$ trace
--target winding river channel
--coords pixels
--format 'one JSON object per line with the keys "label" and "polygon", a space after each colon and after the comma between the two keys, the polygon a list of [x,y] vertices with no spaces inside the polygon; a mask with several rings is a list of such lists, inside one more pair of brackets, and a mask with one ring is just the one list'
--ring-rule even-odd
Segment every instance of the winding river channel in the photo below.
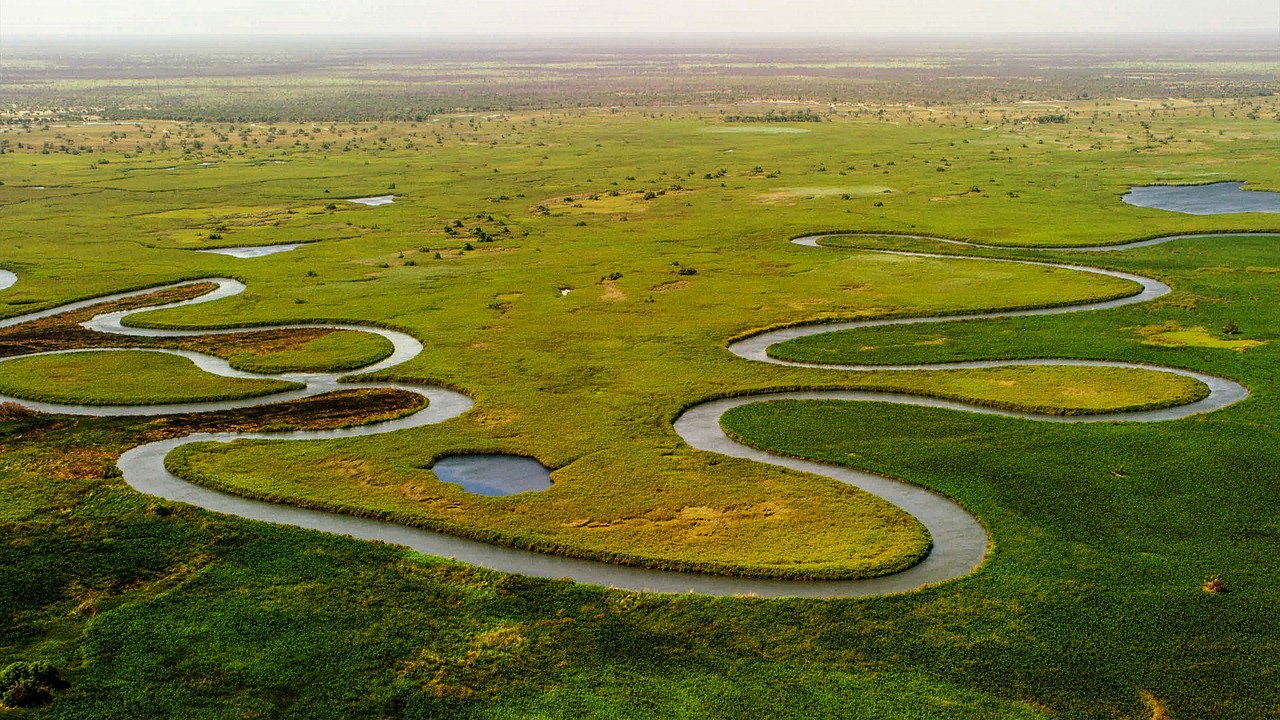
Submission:
{"label": "winding river channel", "polygon": [[[147,406],[110,407],[63,405],[0,397],[41,412],[93,416],[145,416],[226,410],[321,395],[338,389],[372,387],[401,389],[427,397],[427,408],[399,419],[342,429],[254,433],[199,433],[142,445],[124,453],[118,463],[126,483],[140,492],[250,519],[382,541],[500,571],[641,591],[722,595],[849,597],[903,592],[967,575],[982,565],[989,541],[982,523],[954,501],[916,485],[854,470],[776,455],[738,443],[722,432],[719,419],[728,409],[750,403],[784,399],[889,402],[1053,422],[1166,421],[1217,410],[1248,397],[1248,391],[1235,381],[1179,368],[1100,361],[1050,359],[883,366],[811,365],[784,361],[767,356],[769,346],[798,337],[855,328],[1103,310],[1148,301],[1170,293],[1170,286],[1150,278],[1080,265],[897,251],[875,251],[907,256],[1014,263],[1067,269],[1125,279],[1140,285],[1140,291],[1124,298],[1051,308],[801,326],[763,333],[730,344],[728,350],[746,360],[818,368],[834,372],[873,370],[939,370],[1030,365],[1071,365],[1138,368],[1195,378],[1210,388],[1209,396],[1184,406],[1136,412],[1078,416],[1041,415],[896,393],[829,391],[791,392],[711,400],[687,409],[673,423],[674,432],[694,448],[829,477],[882,497],[917,518],[932,535],[933,549],[923,561],[902,572],[877,578],[842,581],[778,581],[653,570],[512,549],[392,523],[260,501],[212,490],[180,479],[167,471],[163,459],[176,448],[193,442],[230,442],[238,439],[289,441],[360,437],[444,422],[470,410],[473,402],[467,396],[443,388],[359,380],[360,376],[393,367],[412,359],[422,351],[421,342],[406,334],[374,327],[343,324],[298,324],[212,330],[163,330],[128,327],[122,322],[130,314],[216,301],[243,292],[244,285],[232,279],[210,278],[95,298],[0,321],[0,329],[125,298],[197,283],[215,283],[215,290],[190,300],[98,315],[83,324],[91,330],[123,336],[182,337],[287,329],[331,328],[373,333],[388,339],[395,348],[389,357],[355,372],[264,375],[235,370],[223,359],[189,351],[153,350],[188,357],[206,372],[229,377],[286,380],[303,384],[303,388],[247,400]],[[1172,236],[1104,247],[1035,249],[1109,251],[1146,246],[1205,235]],[[815,249],[823,236],[806,236],[792,242]],[[12,273],[0,270],[0,290],[18,281]],[[958,241],[944,241],[973,247],[993,247]]]}

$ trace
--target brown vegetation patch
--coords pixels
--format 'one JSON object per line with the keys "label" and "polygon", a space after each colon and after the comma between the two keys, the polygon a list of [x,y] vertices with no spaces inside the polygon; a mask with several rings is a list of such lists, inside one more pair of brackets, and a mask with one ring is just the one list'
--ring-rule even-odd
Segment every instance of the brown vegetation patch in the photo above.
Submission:
{"label": "brown vegetation patch", "polygon": [[1228,591],[1227,583],[1219,576],[1214,575],[1206,579],[1202,586],[1203,591],[1210,594],[1220,594]]}
{"label": "brown vegetation patch", "polygon": [[192,299],[207,293],[217,287],[212,283],[198,283],[86,308],[0,330],[0,358],[59,350],[126,347],[180,349],[227,358],[234,354],[247,352],[260,355],[301,350],[306,344],[336,332],[329,328],[249,330],[245,332],[180,338],[156,338],[136,336],[124,336],[87,330],[79,324],[101,314],[130,310]]}
{"label": "brown vegetation patch", "polygon": [[1147,307],[1153,310],[1171,308],[1185,310],[1196,310],[1201,303],[1209,303],[1220,302],[1217,298],[1192,294],[1184,291],[1175,290],[1167,295],[1148,303]]}
{"label": "brown vegetation patch", "polygon": [[1147,706],[1151,713],[1150,720],[1170,720],[1170,716],[1164,704],[1153,694],[1147,691],[1142,691],[1142,700]]}
{"label": "brown vegetation patch", "polygon": [[784,303],[792,309],[803,310],[811,307],[827,305],[831,304],[830,299],[824,298],[799,298],[788,300]]}
{"label": "brown vegetation patch", "polygon": [[36,414],[35,412],[24,406],[16,402],[8,402],[0,403],[0,421],[6,421],[26,419]]}
{"label": "brown vegetation patch", "polygon": [[80,478],[105,478],[115,476],[118,472],[116,465],[117,457],[115,453],[106,449],[93,447],[62,448],[58,453],[49,454],[40,461],[39,470],[42,476],[54,479],[65,480]]}
{"label": "brown vegetation patch", "polygon": [[604,289],[599,299],[603,301],[609,301],[616,302],[626,300],[627,296],[612,280],[607,280],[600,283]]}
{"label": "brown vegetation patch", "polygon": [[424,407],[427,398],[408,391],[384,388],[363,388],[337,391],[323,395],[280,403],[221,412],[175,415],[155,419],[147,441],[195,432],[247,432],[268,429],[303,429],[310,430],[329,429],[399,417]]}
{"label": "brown vegetation patch", "polygon": [[[363,388],[336,391],[325,395],[269,405],[222,412],[178,415],[155,418],[128,442],[134,445],[200,432],[252,432],[266,430],[304,429],[313,430],[327,429],[396,418],[420,409],[426,405],[426,397],[407,391],[383,388]],[[117,461],[121,447],[109,445],[63,448],[57,453],[48,454],[40,460],[39,471],[45,477],[60,479],[118,477]],[[19,407],[21,413],[17,418],[31,421],[22,433],[10,438],[17,441],[32,440],[34,436],[63,429],[72,421]],[[0,445],[0,452],[9,452],[9,446]]]}
{"label": "brown vegetation patch", "polygon": [[705,506],[693,506],[676,509],[668,508],[658,508],[640,517],[624,517],[605,520],[601,519],[579,519],[565,524],[570,527],[609,531],[613,530],[647,528],[658,529],[665,534],[678,534],[686,540],[715,537],[720,531],[745,523],[767,520],[785,521],[792,511],[785,506],[773,500],[755,505],[743,507],[721,508]]}
{"label": "brown vegetation patch", "polygon": [[490,696],[501,690],[526,682],[530,669],[544,665],[546,648],[554,646],[555,627],[571,623],[572,619],[564,618],[525,623],[506,622],[473,630],[467,639],[450,648],[424,648],[405,662],[397,674],[406,681],[417,682],[435,697],[474,700]]}
{"label": "brown vegetation patch", "polygon": [[472,410],[470,414],[472,420],[487,428],[492,428],[510,425],[523,417],[523,413],[513,409],[505,408],[497,408],[490,406]]}
{"label": "brown vegetation patch", "polygon": [[[58,350],[121,346],[123,340],[121,336],[95,332],[81,327],[79,323],[84,322],[99,314],[127,310],[192,299],[212,291],[217,286],[212,283],[198,283],[89,307],[30,322],[0,330],[0,357],[6,357]],[[129,337],[126,344],[138,346],[167,346],[155,338]]]}
{"label": "brown vegetation patch", "polygon": [[655,292],[669,292],[687,287],[690,283],[690,281],[685,279],[664,282],[652,287],[651,290]]}
{"label": "brown vegetation patch", "polygon": [[246,352],[262,355],[290,351],[299,351],[308,343],[331,334],[335,330],[328,328],[315,328],[313,329],[284,329],[255,331],[242,333],[201,336],[180,339],[176,344],[178,348],[217,356],[225,358],[237,353]]}

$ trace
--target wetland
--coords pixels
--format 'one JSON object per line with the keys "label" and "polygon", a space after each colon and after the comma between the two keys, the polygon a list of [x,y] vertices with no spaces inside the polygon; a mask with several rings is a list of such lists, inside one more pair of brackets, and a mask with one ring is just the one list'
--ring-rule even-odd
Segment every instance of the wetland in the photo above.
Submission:
{"label": "wetland", "polygon": [[[943,47],[892,62],[846,46],[780,55],[748,48],[707,56],[652,48],[535,67],[501,54],[487,65],[389,48],[380,66],[320,52],[265,76],[254,62],[191,55],[220,73],[182,76],[180,64],[121,59],[113,73],[166,69],[147,83],[100,79],[80,56],[5,56],[0,204],[0,482],[0,664],[51,662],[67,685],[16,717],[583,717],[1260,718],[1280,707],[1273,681],[1277,456],[1278,215],[1268,212],[1197,215],[1119,201],[1131,189],[1203,185],[1230,198],[1280,192],[1273,48],[1220,48],[1233,64],[1193,62],[1148,45],[1063,53]],[[335,62],[352,74],[318,84],[314,71]],[[509,484],[490,468],[520,463]]]}

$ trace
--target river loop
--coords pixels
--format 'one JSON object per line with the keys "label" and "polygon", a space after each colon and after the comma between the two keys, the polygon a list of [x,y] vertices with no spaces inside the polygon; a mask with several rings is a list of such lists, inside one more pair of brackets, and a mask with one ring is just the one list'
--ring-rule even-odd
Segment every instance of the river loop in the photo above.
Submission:
{"label": "river loop", "polygon": [[[724,595],[854,597],[904,592],[972,574],[983,562],[990,541],[979,520],[952,500],[916,485],[851,469],[776,455],[735,442],[722,431],[719,418],[730,408],[757,402],[785,399],[899,403],[1059,423],[1168,421],[1221,409],[1248,397],[1248,390],[1235,381],[1179,368],[1104,361],[1052,359],[965,362],[913,365],[824,365],[793,363],[769,357],[768,347],[794,338],[854,328],[1054,314],[1101,310],[1150,301],[1171,292],[1168,285],[1153,279],[1089,266],[915,252],[871,250],[905,256],[1015,263],[1065,269],[1125,279],[1140,285],[1140,292],[1118,299],[1049,308],[799,326],[762,333],[729,344],[729,351],[746,360],[817,368],[834,372],[983,368],[1022,365],[1065,365],[1137,368],[1192,377],[1210,388],[1208,397],[1182,406],[1137,412],[1067,416],[1043,415],[897,393],[840,391],[781,392],[712,400],[688,408],[673,422],[673,430],[693,448],[829,477],[884,498],[915,517],[929,531],[934,545],[923,561],[901,572],[875,578],[840,581],[765,580],[646,569],[508,548],[393,523],[266,502],[213,490],[178,478],[167,471],[163,459],[176,448],[190,443],[244,440],[300,441],[368,436],[443,422],[469,411],[474,403],[466,395],[436,387],[359,380],[361,376],[405,363],[423,351],[420,341],[406,334],[380,328],[346,324],[292,324],[211,330],[165,330],[128,327],[122,321],[130,314],[216,301],[243,292],[245,285],[227,278],[203,279],[100,297],[0,321],[2,328],[126,298],[197,283],[215,283],[215,290],[190,300],[98,315],[83,324],[90,330],[123,336],[184,337],[286,329],[330,328],[375,333],[391,341],[394,349],[390,357],[354,372],[265,375],[234,370],[221,358],[187,351],[151,350],[189,357],[204,371],[229,377],[287,380],[303,384],[304,388],[247,400],[127,407],[75,406],[0,397],[41,412],[90,416],[148,416],[227,410],[314,396],[346,388],[392,388],[417,393],[430,401],[425,409],[397,419],[342,429],[247,433],[198,433],[142,445],[123,453],[118,463],[127,484],[142,493],[244,518],[382,541],[496,570],[639,591]],[[1207,235],[1170,236],[1118,245],[1036,250],[1117,251]],[[816,249],[824,234],[793,239],[793,243]],[[18,282],[15,274],[0,269],[0,290]],[[953,240],[940,240],[957,245],[996,247]]]}

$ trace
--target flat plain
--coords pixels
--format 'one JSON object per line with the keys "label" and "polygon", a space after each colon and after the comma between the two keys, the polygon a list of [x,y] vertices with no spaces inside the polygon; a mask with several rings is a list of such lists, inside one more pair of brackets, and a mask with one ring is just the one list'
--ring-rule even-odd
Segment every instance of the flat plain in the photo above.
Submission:
{"label": "flat plain", "polygon": [[[987,561],[971,576],[912,592],[864,599],[803,600],[646,594],[498,573],[378,544],[209,513],[132,491],[114,465],[125,449],[190,428],[281,429],[362,421],[360,406],[334,405],[317,421],[315,400],[187,418],[71,418],[0,406],[0,662],[52,661],[70,685],[20,717],[872,717],[1259,718],[1280,711],[1273,666],[1277,651],[1277,357],[1280,215],[1193,216],[1123,204],[1131,186],[1245,180],[1251,189],[1280,190],[1280,106],[1273,95],[1245,93],[1258,69],[1250,64],[1234,96],[1126,97],[912,103],[745,98],[738,102],[431,111],[403,119],[234,119],[192,110],[202,92],[181,95],[187,119],[101,117],[47,107],[6,114],[0,140],[0,265],[19,279],[0,294],[0,317],[186,280],[233,277],[248,288],[234,298],[132,316],[130,323],[169,330],[334,322],[391,328],[421,340],[424,351],[374,379],[449,387],[473,398],[475,409],[440,424],[350,440],[185,445],[167,463],[183,479],[252,497],[398,522],[514,547],[628,565],[756,578],[841,579],[888,575],[920,561],[932,544],[922,525],[884,500],[831,480],[690,449],[671,429],[682,410],[712,398],[800,389],[857,389],[931,396],[1061,417],[1183,404],[1204,396],[1197,382],[1153,370],[1066,366],[848,371],[747,362],[726,350],[731,340],[788,325],[1075,305],[1136,294],[1136,283],[1060,267],[991,262],[1004,258],[1099,267],[1160,279],[1174,290],[1156,301],[1091,312],[867,328],[807,337],[771,348],[773,356],[806,362],[898,365],[996,359],[1076,358],[1184,368],[1237,380],[1250,398],[1214,413],[1169,422],[1068,424],[878,403],[756,403],[725,416],[726,430],[754,446],[901,478],[951,497],[977,516],[990,535]],[[136,405],[264,391],[179,366],[172,355],[133,352],[48,355],[0,362],[0,393],[33,399]],[[72,322],[0,328],[0,355],[138,344],[213,353],[252,373],[347,372],[387,357],[382,338],[352,331],[268,331],[208,340],[95,339]],[[552,469],[552,489],[503,497],[474,496],[430,473],[440,456],[483,453],[527,455]],[[246,259],[193,250],[304,243],[290,251]],[[393,392],[362,394],[370,418],[407,411]],[[1177,234],[1204,235],[1126,251],[1092,252],[1088,247]],[[114,95],[110,85],[67,80],[44,92]],[[788,241],[812,233],[846,234],[807,248]],[[38,89],[17,82],[10,91],[28,103]],[[383,195],[395,201],[374,207],[346,201]]]}

